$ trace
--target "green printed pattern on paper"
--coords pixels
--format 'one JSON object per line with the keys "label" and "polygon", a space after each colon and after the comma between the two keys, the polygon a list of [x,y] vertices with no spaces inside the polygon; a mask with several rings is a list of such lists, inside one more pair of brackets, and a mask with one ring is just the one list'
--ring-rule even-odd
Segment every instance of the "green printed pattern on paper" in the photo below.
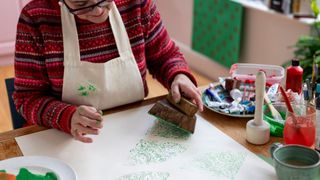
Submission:
{"label": "green printed pattern on paper", "polygon": [[125,175],[117,179],[118,180],[167,180],[169,178],[170,174],[167,172],[157,172],[145,171],[141,171],[143,172],[139,172]]}
{"label": "green printed pattern on paper", "polygon": [[150,135],[159,137],[175,139],[180,139],[187,140],[190,135],[191,134],[178,128],[173,125],[168,124],[170,123],[165,122],[162,120],[157,120],[154,125],[154,126],[149,129],[148,130],[146,134],[146,135]]}
{"label": "green printed pattern on paper", "polygon": [[131,162],[130,164],[136,165],[143,164],[158,163],[163,162],[178,155],[179,153],[183,153],[187,148],[177,143],[169,142],[161,142],[146,140],[142,139],[135,147],[134,149],[130,150],[130,158]]}
{"label": "green printed pattern on paper", "polygon": [[219,153],[208,153],[201,156],[195,159],[192,163],[195,167],[201,170],[203,170],[209,173],[214,176],[218,176],[223,177],[230,179],[234,179],[240,168],[242,166],[247,155],[246,153],[225,152],[221,152]]}

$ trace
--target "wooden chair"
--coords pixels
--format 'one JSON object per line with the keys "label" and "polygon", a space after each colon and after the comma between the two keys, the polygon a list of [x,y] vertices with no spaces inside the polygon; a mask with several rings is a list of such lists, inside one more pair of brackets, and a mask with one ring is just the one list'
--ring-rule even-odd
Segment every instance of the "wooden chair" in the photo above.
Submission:
{"label": "wooden chair", "polygon": [[11,116],[13,128],[15,129],[23,127],[23,126],[25,123],[26,122],[24,118],[17,112],[12,96],[14,89],[14,78],[7,78],[9,79],[5,79],[5,81],[8,97],[10,109]]}

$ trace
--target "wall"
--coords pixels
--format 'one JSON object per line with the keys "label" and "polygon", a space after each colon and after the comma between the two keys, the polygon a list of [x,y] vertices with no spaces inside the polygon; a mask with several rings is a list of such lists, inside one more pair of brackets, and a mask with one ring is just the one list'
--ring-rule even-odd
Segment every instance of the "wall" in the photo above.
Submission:
{"label": "wall", "polygon": [[264,64],[270,64],[281,65],[292,58],[294,49],[293,46],[301,35],[310,33],[310,25],[306,23],[288,17],[278,13],[267,11],[263,11],[253,8],[247,7],[245,13],[243,35],[242,44],[243,48],[241,52],[240,59],[241,62],[257,63]]}
{"label": "wall", "polygon": [[15,40],[16,30],[17,21],[21,10],[24,5],[29,1],[27,0],[7,0],[2,2],[1,1],[0,12],[0,21],[2,25],[1,29],[0,38],[0,66],[3,65],[8,65],[13,63],[13,57]]}
{"label": "wall", "polygon": [[[300,35],[305,34],[309,34],[310,28],[309,24],[305,23],[271,11],[258,9],[255,7],[249,6],[244,2],[245,9],[243,23],[242,45],[241,49],[239,62],[253,63],[268,64],[281,65],[285,62],[293,57],[293,50],[290,46],[294,45]],[[191,47],[192,26],[193,6],[193,0],[157,0],[156,3],[171,37],[183,44],[183,48]],[[221,72],[220,76],[226,75],[227,69],[212,61],[207,61],[208,59],[202,62],[193,58],[194,59],[187,59],[192,68],[202,72],[211,78],[217,78],[216,70],[219,69]],[[242,1],[249,2],[249,1],[242,0]]]}
{"label": "wall", "polygon": [[191,41],[192,33],[192,23],[193,13],[192,15],[193,9],[193,0],[157,0],[156,2],[158,10],[159,10],[163,21],[169,33],[173,38],[186,45],[191,47],[192,39]]}

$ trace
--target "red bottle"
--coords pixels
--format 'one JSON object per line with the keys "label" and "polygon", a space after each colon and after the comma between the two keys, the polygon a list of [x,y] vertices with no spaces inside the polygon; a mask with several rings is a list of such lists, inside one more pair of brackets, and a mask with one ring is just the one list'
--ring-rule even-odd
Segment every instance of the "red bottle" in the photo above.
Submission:
{"label": "red bottle", "polygon": [[292,65],[287,68],[286,71],[286,90],[290,89],[294,92],[296,92],[300,94],[302,90],[302,83],[303,73],[303,69],[300,65],[299,67],[299,60],[295,59],[292,59]]}

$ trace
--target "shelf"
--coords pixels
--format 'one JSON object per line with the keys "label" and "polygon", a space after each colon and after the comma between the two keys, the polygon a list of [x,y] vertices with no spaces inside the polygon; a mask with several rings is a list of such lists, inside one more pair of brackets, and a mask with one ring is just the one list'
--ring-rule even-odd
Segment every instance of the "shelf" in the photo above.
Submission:
{"label": "shelf", "polygon": [[245,6],[243,7],[251,8],[257,10],[264,11],[264,12],[276,15],[281,16],[290,20],[293,20],[298,21],[302,23],[309,24],[311,24],[315,22],[315,19],[309,18],[302,18],[296,19],[298,18],[293,18],[293,15],[286,15],[275,11],[270,9],[260,0],[230,0]]}

